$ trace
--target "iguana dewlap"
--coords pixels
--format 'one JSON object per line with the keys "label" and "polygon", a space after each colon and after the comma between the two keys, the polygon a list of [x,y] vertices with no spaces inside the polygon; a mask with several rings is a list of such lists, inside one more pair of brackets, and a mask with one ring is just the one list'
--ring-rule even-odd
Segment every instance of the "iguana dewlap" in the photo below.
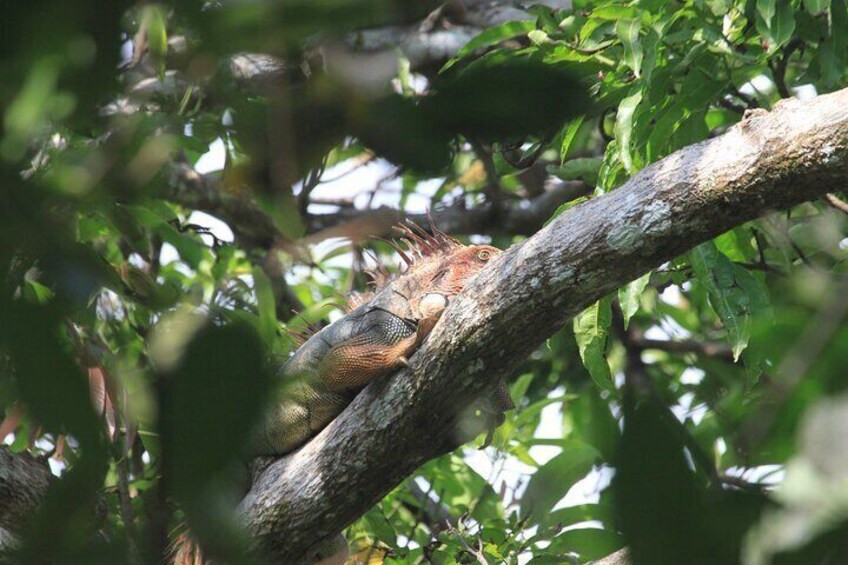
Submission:
{"label": "iguana dewlap", "polygon": [[[265,454],[284,454],[294,450],[320,431],[346,407],[360,390],[370,382],[405,365],[408,357],[414,353],[452,299],[500,250],[487,245],[464,245],[435,229],[429,234],[411,223],[399,228],[407,250],[394,246],[408,266],[406,272],[393,279],[384,267],[379,267],[371,272],[378,288],[367,296],[357,296],[350,303],[355,307],[343,317],[311,336],[279,370],[280,395],[265,418],[263,433],[256,451]],[[490,401],[496,414],[513,407],[507,389],[501,387]]]}

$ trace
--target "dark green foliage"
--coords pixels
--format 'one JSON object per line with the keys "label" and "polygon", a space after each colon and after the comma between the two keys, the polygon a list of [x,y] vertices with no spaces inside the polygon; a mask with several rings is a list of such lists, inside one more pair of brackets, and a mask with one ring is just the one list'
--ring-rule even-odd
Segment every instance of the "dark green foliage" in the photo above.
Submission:
{"label": "dark green foliage", "polygon": [[719,490],[719,485],[703,483],[691,467],[694,457],[684,446],[674,428],[678,423],[667,415],[667,409],[650,401],[637,401],[628,397],[625,401],[624,430],[616,462],[617,472],[613,487],[620,524],[636,563],[655,564],[691,563],[698,564],[739,562],[743,535],[759,516],[766,497],[749,493]]}
{"label": "dark green foliage", "polygon": [[435,85],[436,92],[428,101],[426,107],[431,115],[449,131],[463,134],[472,139],[487,141],[520,141],[529,136],[545,137],[553,134],[565,120],[588,111],[590,104],[575,72],[561,66],[547,64],[540,59],[517,56],[496,52],[472,63],[458,72],[451,73]]}
{"label": "dark green foliage", "polygon": [[251,329],[236,324],[224,328],[212,327],[203,330],[190,341],[179,367],[164,376],[160,429],[165,466],[163,470],[176,496],[188,502],[197,496],[233,462],[244,456],[248,442],[249,434],[257,423],[270,384],[259,339]]}

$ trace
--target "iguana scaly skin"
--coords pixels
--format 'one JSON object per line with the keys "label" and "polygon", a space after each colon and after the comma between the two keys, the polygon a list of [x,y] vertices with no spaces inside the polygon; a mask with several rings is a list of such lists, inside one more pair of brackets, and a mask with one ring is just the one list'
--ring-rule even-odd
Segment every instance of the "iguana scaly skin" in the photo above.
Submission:
{"label": "iguana scaly skin", "polygon": [[[431,226],[431,234],[410,222],[397,227],[407,249],[391,244],[407,265],[407,271],[393,279],[381,265],[370,272],[378,288],[367,296],[357,295],[351,301],[353,309],[340,319],[312,335],[279,370],[280,395],[266,416],[261,436],[257,442],[255,453],[281,455],[294,450],[319,432],[346,407],[363,387],[375,379],[405,366],[407,359],[420,345],[451,300],[500,250],[488,245],[464,245]],[[494,411],[500,413],[513,407],[503,386],[490,401]]]}

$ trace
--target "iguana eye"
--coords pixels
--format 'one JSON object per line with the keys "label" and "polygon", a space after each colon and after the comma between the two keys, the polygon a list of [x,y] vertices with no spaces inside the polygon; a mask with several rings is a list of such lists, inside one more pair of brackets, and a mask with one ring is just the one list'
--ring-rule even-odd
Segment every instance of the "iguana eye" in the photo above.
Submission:
{"label": "iguana eye", "polygon": [[484,262],[489,260],[490,259],[492,255],[491,251],[484,249],[477,252],[476,257],[479,260]]}

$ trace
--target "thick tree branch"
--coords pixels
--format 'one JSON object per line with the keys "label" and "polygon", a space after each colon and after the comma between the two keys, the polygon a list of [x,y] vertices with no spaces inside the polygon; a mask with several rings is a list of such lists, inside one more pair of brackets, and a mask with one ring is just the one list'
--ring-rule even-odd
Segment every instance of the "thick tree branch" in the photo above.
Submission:
{"label": "thick tree branch", "polygon": [[848,89],[808,101],[786,100],[769,113],[762,110],[748,112],[742,122],[721,136],[686,148],[644,169],[618,190],[570,209],[528,240],[513,247],[488,266],[453,303],[409,367],[393,377],[370,385],[339,418],[302,449],[273,463],[257,476],[252,489],[239,508],[243,519],[259,545],[283,563],[296,562],[315,541],[333,535],[364,512],[425,461],[449,451],[469,439],[467,410],[473,400],[507,375],[566,320],[606,294],[698,244],[765,213],[814,199],[848,179]]}
{"label": "thick tree branch", "polygon": [[0,446],[0,549],[7,547],[15,542],[16,535],[38,508],[54,477],[46,463],[27,453],[15,453],[5,446]]}

